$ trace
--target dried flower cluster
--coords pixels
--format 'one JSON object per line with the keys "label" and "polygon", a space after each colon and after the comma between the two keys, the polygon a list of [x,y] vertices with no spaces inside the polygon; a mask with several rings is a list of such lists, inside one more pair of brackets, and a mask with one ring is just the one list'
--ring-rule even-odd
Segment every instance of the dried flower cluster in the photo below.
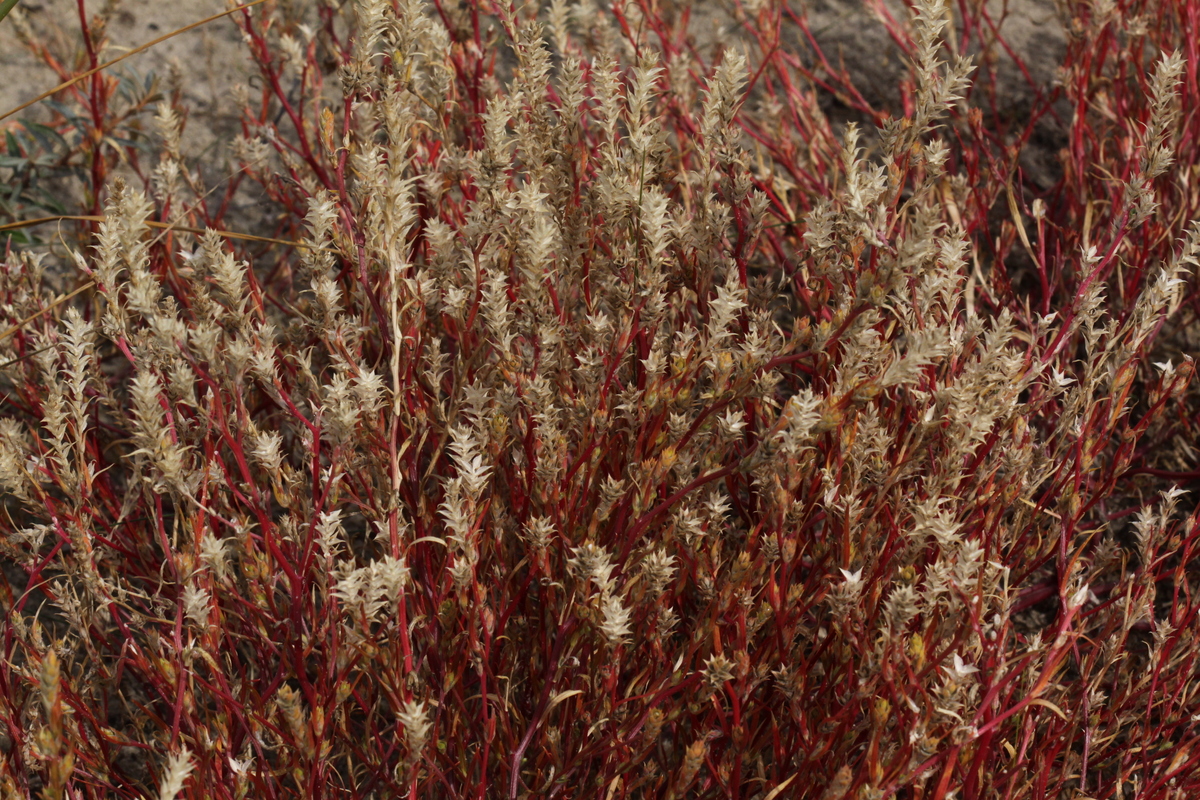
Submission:
{"label": "dried flower cluster", "polygon": [[[150,165],[114,133],[153,105],[102,73],[60,98],[57,127],[97,214],[67,250],[12,240],[0,268],[3,403],[0,419],[1,546],[9,572],[0,659],[0,796],[86,798],[851,798],[1187,798],[1200,791],[1198,511],[1185,486],[1200,477],[1193,437],[1200,427],[1191,356],[1200,328],[1200,118],[1195,117],[1198,2],[1057,3],[1069,40],[1059,85],[1037,89],[1030,120],[1007,119],[988,90],[1005,49],[989,4],[914,0],[907,20],[873,3],[911,67],[898,109],[874,109],[824,53],[803,12],[779,0],[734,0],[727,48],[706,54],[687,36],[690,2],[360,0],[261,6],[235,15],[262,82],[233,93],[246,114],[229,191],[205,189],[182,144],[185,110],[162,98],[152,122],[159,153]],[[1039,119],[1065,111],[1062,172],[1048,191],[1020,178],[1019,155]],[[244,181],[266,193],[269,227],[250,234],[231,203]],[[102,51],[105,9],[84,26],[87,53]],[[832,97],[862,124],[835,125],[820,108]],[[26,158],[33,143],[9,135],[10,159]]]}

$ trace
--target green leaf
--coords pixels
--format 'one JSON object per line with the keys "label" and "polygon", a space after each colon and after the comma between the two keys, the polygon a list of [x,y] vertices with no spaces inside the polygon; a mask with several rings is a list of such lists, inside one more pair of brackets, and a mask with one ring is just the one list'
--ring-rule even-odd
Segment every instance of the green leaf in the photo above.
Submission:
{"label": "green leaf", "polygon": [[18,245],[32,245],[38,243],[26,232],[19,229],[8,231],[0,232],[0,247],[6,247],[9,240]]}
{"label": "green leaf", "polygon": [[72,108],[63,103],[49,99],[42,101],[44,105],[59,113],[63,118],[73,126],[77,128],[85,128],[91,123],[86,117],[80,114],[78,108]]}
{"label": "green leaf", "polygon": [[0,20],[3,20],[16,5],[19,0],[0,0]]}
{"label": "green leaf", "polygon": [[53,153],[57,151],[60,147],[64,150],[69,150],[67,143],[57,131],[45,125],[22,119],[22,124],[26,131],[46,150]]}

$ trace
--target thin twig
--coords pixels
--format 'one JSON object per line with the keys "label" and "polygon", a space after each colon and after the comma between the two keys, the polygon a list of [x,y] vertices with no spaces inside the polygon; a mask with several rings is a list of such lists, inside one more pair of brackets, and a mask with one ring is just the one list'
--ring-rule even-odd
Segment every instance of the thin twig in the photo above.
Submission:
{"label": "thin twig", "polygon": [[[264,3],[267,0],[253,0],[253,1],[205,18],[164,35],[131,50],[116,58],[99,65],[39,95],[31,100],[0,115],[0,122],[20,112],[96,74],[128,58],[140,53],[176,36],[213,21],[229,15]],[[0,6],[0,20],[11,8],[6,9]],[[4,0],[5,3],[15,4],[15,0]]]}
{"label": "thin twig", "polygon": [[0,340],[5,339],[15,333],[26,324],[50,311],[81,293],[95,286],[95,281],[90,281],[72,292],[53,302],[45,308],[22,320],[2,333],[0,333]]}
{"label": "thin twig", "polygon": [[[103,222],[107,218],[97,215],[57,215],[26,220],[0,225],[0,232],[58,221],[76,221]],[[296,241],[278,239],[216,229],[215,233],[225,238],[311,249],[311,245]],[[201,235],[207,232],[207,229],[183,226],[175,224],[155,221],[144,221],[145,226],[156,229],[179,231]]]}

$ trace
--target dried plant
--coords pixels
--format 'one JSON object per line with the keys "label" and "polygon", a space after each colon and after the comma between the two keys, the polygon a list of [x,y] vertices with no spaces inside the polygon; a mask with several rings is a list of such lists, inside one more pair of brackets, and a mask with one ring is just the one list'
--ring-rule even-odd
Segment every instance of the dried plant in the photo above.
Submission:
{"label": "dried plant", "polygon": [[[99,73],[57,105],[67,164],[86,167],[78,236],[55,248],[10,246],[0,270],[4,316],[0,456],[7,611],[0,662],[0,780],[6,797],[419,798],[1184,798],[1199,790],[1195,553],[1200,522],[1186,485],[1200,477],[1193,446],[1200,408],[1191,387],[1198,298],[1196,3],[1057,3],[1070,37],[1058,87],[1038,87],[1029,120],[1013,123],[995,104],[993,61],[1004,48],[991,4],[917,0],[903,19],[886,3],[871,4],[910,63],[899,109],[874,109],[825,54],[803,11],[775,0],[733,1],[728,46],[706,54],[687,37],[691,3],[559,0],[543,4],[361,0],[248,8],[236,14],[262,87],[231,93],[245,110],[236,177],[222,194],[203,187],[182,141],[186,112],[175,97],[116,104],[117,79]],[[1021,177],[1019,155],[1038,119],[1072,108],[1060,176],[1049,189]],[[111,132],[150,114],[160,152],[150,168]],[[249,231],[229,200],[251,181],[263,190],[270,228]],[[860,119],[838,128],[820,109],[833,96]],[[103,46],[103,24],[84,28],[88,53]]]}

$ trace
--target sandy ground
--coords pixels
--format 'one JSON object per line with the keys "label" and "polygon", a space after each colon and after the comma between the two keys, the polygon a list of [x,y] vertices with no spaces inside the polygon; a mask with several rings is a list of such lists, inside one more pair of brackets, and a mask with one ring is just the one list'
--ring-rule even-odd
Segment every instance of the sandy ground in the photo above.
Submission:
{"label": "sandy ground", "polygon": [[[144,76],[178,74],[193,112],[189,139],[205,148],[228,135],[238,121],[228,93],[232,86],[247,79],[249,63],[234,21],[225,18],[188,32],[129,60],[116,69]],[[789,0],[808,10],[811,30],[832,58],[841,58],[868,99],[888,107],[896,102],[896,80],[902,69],[902,61],[883,24],[863,0]],[[1052,0],[988,0],[1001,32],[1016,51],[1026,56],[1036,81],[1050,82],[1066,41]],[[110,22],[108,57],[225,9],[224,0],[108,0],[116,9]],[[0,74],[14,77],[0,82],[0,109],[6,110],[56,84],[56,76],[18,42],[11,19],[0,23]],[[33,29],[74,44],[80,27],[78,0],[22,0],[19,6]],[[696,0],[693,11],[693,32],[702,50],[731,41],[737,25],[725,10],[733,4],[724,0]],[[1029,95],[1020,76],[1006,58],[1002,59],[1001,82],[1017,114]],[[885,5],[901,19],[905,13],[899,0],[885,0]],[[101,0],[83,0],[89,16],[106,4]],[[59,52],[73,52],[73,47],[60,47]],[[298,0],[301,6],[318,0]],[[1007,16],[1000,16],[1001,7],[1008,8]]]}
{"label": "sandy ground", "polygon": [[[791,0],[808,8],[811,32],[833,64],[842,63],[867,101],[894,114],[902,113],[896,86],[905,68],[903,57],[880,18],[861,0]],[[1066,49],[1067,37],[1054,0],[987,0],[985,5],[997,33],[1023,61],[1034,83],[1044,89],[1053,84]],[[1034,101],[1034,88],[1000,44],[994,44],[988,55],[977,50],[964,51],[978,68],[995,72],[997,108],[1011,120],[1027,118]],[[1051,117],[1043,117],[1022,154],[1021,165],[1027,177],[1046,188],[1058,179],[1058,149],[1066,144],[1065,129]],[[883,5],[898,21],[906,18],[901,0],[882,0]],[[1055,108],[1061,119],[1070,119],[1071,111],[1064,101]],[[826,103],[825,110],[835,122],[840,114],[835,104]],[[955,40],[962,34],[960,25],[955,30]]]}
{"label": "sandy ground", "polygon": [[[193,113],[189,133],[193,143],[207,148],[215,139],[207,131],[224,132],[237,117],[228,101],[228,90],[234,83],[245,80],[249,61],[242,49],[241,37],[232,19],[224,18],[169,40],[116,66],[115,70],[143,78],[151,72],[167,80],[174,71],[180,78]],[[109,46],[100,58],[111,60],[125,51],[185,25],[224,10],[224,0],[187,0],[183,3],[160,0],[120,0],[109,24]],[[0,21],[0,74],[17,78],[0,82],[0,109],[6,110],[57,84],[57,76],[19,42],[12,20]],[[61,54],[73,53],[78,49],[80,22],[77,0],[22,0],[19,7],[34,30],[66,45],[56,48]],[[105,4],[97,0],[87,0],[84,4],[89,18]]]}

